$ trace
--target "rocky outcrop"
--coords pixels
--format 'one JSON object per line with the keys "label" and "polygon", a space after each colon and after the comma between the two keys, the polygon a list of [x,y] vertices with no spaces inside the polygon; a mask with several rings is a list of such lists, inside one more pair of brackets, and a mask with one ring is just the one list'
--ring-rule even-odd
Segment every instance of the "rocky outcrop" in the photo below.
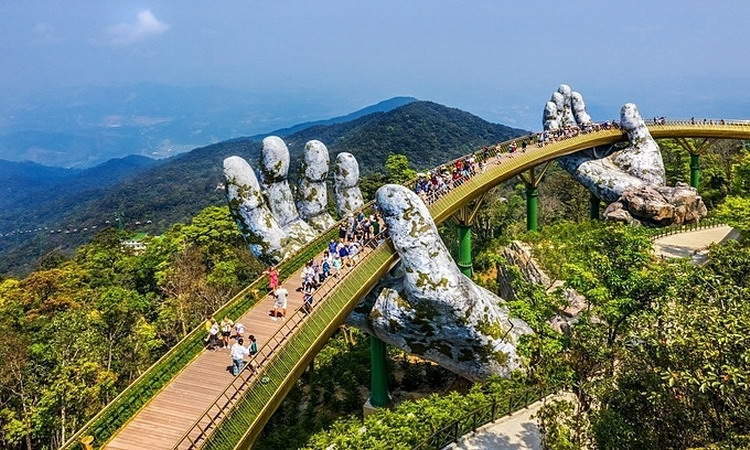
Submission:
{"label": "rocky outcrop", "polygon": [[[651,135],[635,104],[627,103],[621,109],[620,126],[627,134],[629,145],[624,148],[600,154],[596,151],[589,150],[559,158],[558,162],[593,194],[607,203],[620,203],[613,207],[609,219],[627,222],[631,218],[661,225],[678,224],[697,220],[706,215],[705,205],[695,189],[685,186],[673,188],[666,187],[664,166],[659,147]],[[568,85],[561,85],[544,108],[543,122],[545,130],[553,131],[566,126],[576,126],[585,128],[591,125],[591,119],[586,110],[582,95],[572,91]],[[662,213],[664,200],[674,206],[675,213],[662,216],[650,216],[651,212]],[[658,188],[664,191],[661,195],[653,196],[651,191]],[[643,194],[641,201],[634,198]],[[627,192],[628,198],[622,198]],[[628,214],[621,212],[623,208]]]}
{"label": "rocky outcrop", "polygon": [[552,280],[545,272],[533,257],[530,246],[520,241],[513,241],[504,248],[501,254],[507,264],[498,264],[497,283],[499,292],[502,297],[510,300],[516,298],[514,286],[519,277],[527,282],[540,286],[548,292],[559,291],[565,302],[565,306],[549,321],[552,328],[560,332],[564,331],[574,323],[579,313],[588,307],[588,303],[584,296],[573,289],[564,286],[564,282],[560,280]]}
{"label": "rocky outcrop", "polygon": [[376,196],[377,204],[388,227],[393,244],[401,259],[400,267],[382,281],[356,309],[350,318],[351,323],[408,352],[423,356],[460,375],[475,380],[493,375],[508,376],[511,371],[520,367],[520,359],[516,351],[516,344],[521,335],[533,333],[525,322],[511,317],[502,299],[491,292],[478,286],[460,272],[442,241],[426,206],[414,192],[400,185],[385,185],[378,190]]}
{"label": "rocky outcrop", "polygon": [[[697,222],[707,214],[707,209],[701,198],[693,188],[683,183],[678,183],[675,187],[651,185],[626,190],[618,200],[607,207],[604,213],[605,219],[615,221],[630,223],[637,221],[658,225],[664,225]],[[627,212],[631,220],[623,212]]]}

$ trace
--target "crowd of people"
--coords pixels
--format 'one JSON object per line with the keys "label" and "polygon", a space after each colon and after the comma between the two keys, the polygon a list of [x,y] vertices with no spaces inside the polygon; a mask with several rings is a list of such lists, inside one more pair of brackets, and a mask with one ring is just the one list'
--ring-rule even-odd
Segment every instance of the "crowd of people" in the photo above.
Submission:
{"label": "crowd of people", "polygon": [[232,361],[231,371],[233,375],[237,375],[243,367],[247,356],[254,355],[258,352],[257,341],[254,335],[247,336],[248,344],[246,347],[244,338],[247,329],[241,322],[234,322],[228,317],[223,318],[220,323],[213,317],[205,321],[206,336],[204,340],[207,349],[211,351],[216,351],[220,349],[226,349],[230,352],[230,356]]}
{"label": "crowd of people", "polygon": [[476,155],[473,154],[438,167],[424,173],[418,173],[413,190],[427,203],[431,200],[443,195],[452,189],[460,185],[476,173],[484,171],[486,166],[485,162],[486,158],[481,153]]}

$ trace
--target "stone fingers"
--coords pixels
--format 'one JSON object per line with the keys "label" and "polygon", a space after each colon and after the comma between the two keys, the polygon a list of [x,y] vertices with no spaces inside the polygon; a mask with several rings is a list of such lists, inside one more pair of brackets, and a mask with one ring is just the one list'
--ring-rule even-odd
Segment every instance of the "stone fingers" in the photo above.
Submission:
{"label": "stone fingers", "polygon": [[254,254],[270,263],[275,263],[283,259],[284,254],[283,243],[288,237],[266,206],[259,183],[251,166],[242,158],[237,155],[224,159],[223,170],[226,183],[226,192],[230,208],[245,237],[249,240],[251,249]]}
{"label": "stone fingers", "polygon": [[265,194],[270,210],[289,238],[283,244],[287,252],[292,252],[300,248],[307,242],[315,238],[316,232],[306,223],[301,218],[294,203],[294,198],[287,179],[290,160],[288,148],[282,139],[276,136],[270,136],[263,139],[261,155],[263,182],[265,189]]}
{"label": "stone fingers", "polygon": [[364,202],[358,183],[359,179],[359,167],[356,159],[351,153],[344,152],[337,154],[334,176],[335,184],[334,189],[337,209],[342,217],[350,214],[363,206]]}
{"label": "stone fingers", "polygon": [[311,140],[306,143],[305,147],[302,178],[300,182],[300,187],[298,203],[298,209],[301,217],[316,230],[320,232],[324,231],[333,225],[335,221],[327,211],[327,191],[326,180],[329,170],[329,152],[325,145],[317,140]]}
{"label": "stone fingers", "polygon": [[586,109],[586,106],[582,95],[578,92],[571,92],[571,103],[572,113],[575,120],[579,127],[586,127],[591,125],[591,118]]}
{"label": "stone fingers", "polygon": [[630,146],[614,155],[613,162],[625,171],[651,185],[666,185],[666,179],[665,170],[661,153],[658,145],[651,135],[640,114],[636,105],[632,103],[627,103],[621,108],[620,121],[621,127],[628,135]]}

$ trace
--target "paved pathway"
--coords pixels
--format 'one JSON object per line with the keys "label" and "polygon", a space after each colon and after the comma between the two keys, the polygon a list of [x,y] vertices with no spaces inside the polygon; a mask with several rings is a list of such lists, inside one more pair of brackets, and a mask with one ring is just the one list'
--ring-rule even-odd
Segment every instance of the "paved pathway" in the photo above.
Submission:
{"label": "paved pathway", "polygon": [[554,394],[532,404],[527,407],[479,428],[476,432],[466,435],[458,442],[448,446],[443,450],[478,450],[482,449],[503,450],[541,450],[541,436],[537,421],[534,417],[546,401],[555,398],[574,400],[576,398],[571,394]]}
{"label": "paved pathway", "polygon": [[653,244],[655,254],[665,258],[692,258],[695,263],[702,264],[706,259],[706,249],[712,244],[739,238],[739,232],[731,227],[726,225],[719,226],[665,236],[655,240]]}

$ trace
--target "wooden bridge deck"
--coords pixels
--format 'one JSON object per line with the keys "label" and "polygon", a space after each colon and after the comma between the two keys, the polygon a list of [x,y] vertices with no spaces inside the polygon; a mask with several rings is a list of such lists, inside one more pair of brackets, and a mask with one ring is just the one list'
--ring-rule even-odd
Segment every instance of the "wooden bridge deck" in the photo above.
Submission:
{"label": "wooden bridge deck", "polygon": [[[228,349],[219,349],[214,351],[204,350],[158,394],[128,423],[122,428],[104,448],[121,450],[146,449],[152,450],[173,448],[184,434],[216,399],[230,384],[234,378],[230,373],[231,359]],[[268,312],[273,308],[274,300],[272,296],[267,295],[237,321],[246,326],[245,337],[251,334],[256,337],[259,348],[280,328],[285,319],[281,317],[274,322]],[[301,268],[281,284],[289,291],[287,314],[290,314],[302,305],[302,293],[296,290],[301,284]]]}

